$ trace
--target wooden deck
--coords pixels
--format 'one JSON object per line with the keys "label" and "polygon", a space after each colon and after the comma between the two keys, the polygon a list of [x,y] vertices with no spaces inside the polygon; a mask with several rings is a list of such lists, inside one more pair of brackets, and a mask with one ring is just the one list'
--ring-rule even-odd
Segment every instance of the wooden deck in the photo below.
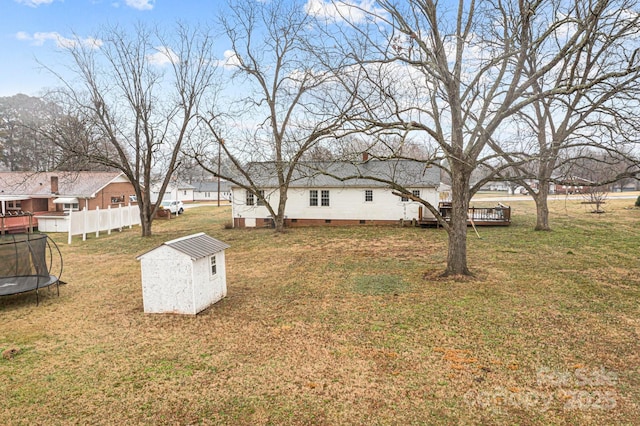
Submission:
{"label": "wooden deck", "polygon": [[6,233],[31,233],[37,225],[37,221],[30,212],[16,212],[14,213],[8,213],[5,215],[0,214],[0,235],[4,235]]}
{"label": "wooden deck", "polygon": [[[470,207],[468,211],[468,218],[467,222],[468,226],[509,226],[511,223],[511,207],[500,204],[495,207]],[[448,222],[451,216],[451,204],[446,202],[441,202],[439,206],[439,210],[444,219]],[[435,227],[440,226],[435,218],[421,218],[416,224],[421,227]]]}

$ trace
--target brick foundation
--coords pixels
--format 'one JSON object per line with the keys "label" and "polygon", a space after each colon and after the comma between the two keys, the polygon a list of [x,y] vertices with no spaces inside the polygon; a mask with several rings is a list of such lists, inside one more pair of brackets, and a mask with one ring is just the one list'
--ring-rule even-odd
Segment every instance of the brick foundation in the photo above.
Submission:
{"label": "brick foundation", "polygon": [[[300,227],[325,226],[390,226],[394,225],[397,226],[402,224],[402,220],[368,220],[346,219],[285,219],[285,227],[289,228]],[[273,227],[273,222],[271,218],[256,218],[256,228],[265,228]],[[234,218],[234,227],[239,228],[245,228],[245,218]],[[410,221],[405,221],[405,224],[410,223]]]}

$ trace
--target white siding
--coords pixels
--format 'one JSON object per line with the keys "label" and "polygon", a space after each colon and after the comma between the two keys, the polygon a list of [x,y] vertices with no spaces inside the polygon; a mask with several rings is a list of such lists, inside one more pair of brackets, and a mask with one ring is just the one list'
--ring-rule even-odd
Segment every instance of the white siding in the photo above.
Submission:
{"label": "white siding", "polygon": [[[405,220],[418,219],[420,204],[412,201],[403,202],[400,197],[393,195],[390,189],[380,188],[339,188],[293,188],[289,190],[285,214],[289,219],[323,219],[346,220]],[[268,218],[270,214],[265,206],[246,206],[246,193],[244,189],[234,188],[233,193],[233,208],[232,213],[234,218],[245,218],[245,226],[250,227],[255,226],[255,218]],[[420,190],[421,198],[425,199],[436,207],[438,203],[438,194],[434,188],[409,188]],[[279,199],[278,190],[265,190],[265,194],[272,206],[276,207]],[[321,190],[330,190],[330,206],[321,206]],[[318,191],[318,206],[310,206],[309,198],[311,189]],[[365,191],[368,189],[373,191],[373,202],[365,202]],[[423,208],[423,217],[433,217],[426,208]]]}
{"label": "white siding", "polygon": [[69,226],[68,220],[68,216],[37,216],[38,222],[38,231],[48,233],[64,232],[68,232]]}
{"label": "white siding", "polygon": [[142,283],[144,312],[151,313],[174,313],[193,314],[197,313],[194,306],[192,262],[190,257],[180,253],[173,249],[166,246],[161,246],[141,257]]}
{"label": "white siding", "polygon": [[176,199],[185,202],[183,201],[187,201],[189,202],[194,201],[194,190],[190,188],[188,189],[178,189],[177,191],[177,195]]}
{"label": "white siding", "polygon": [[[218,191],[193,191],[193,197],[194,201],[217,201],[218,197]],[[220,201],[229,201],[231,196],[229,192],[220,192]]]}
{"label": "white siding", "polygon": [[[190,202],[194,201],[194,192],[193,188],[185,188],[179,189],[170,185],[166,190],[162,199],[163,200],[176,200]],[[159,192],[155,191],[152,191],[151,196],[151,202],[157,202],[159,197]]]}
{"label": "white siding", "polygon": [[144,313],[169,313],[190,314],[194,315],[220,300],[227,295],[226,278],[225,255],[222,251],[215,254],[217,270],[215,275],[211,274],[210,260],[209,256],[193,261],[190,257],[170,247],[163,245],[141,256],[142,284]]}

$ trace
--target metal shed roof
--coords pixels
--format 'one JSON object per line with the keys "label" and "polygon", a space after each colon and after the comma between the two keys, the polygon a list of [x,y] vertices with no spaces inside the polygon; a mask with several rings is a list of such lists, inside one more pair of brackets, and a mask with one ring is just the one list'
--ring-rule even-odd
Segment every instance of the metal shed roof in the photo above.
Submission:
{"label": "metal shed roof", "polygon": [[[162,245],[167,246],[187,255],[193,260],[203,258],[222,251],[231,247],[227,244],[209,236],[204,233],[199,233],[164,242]],[[137,257],[139,259],[153,250],[149,251]]]}

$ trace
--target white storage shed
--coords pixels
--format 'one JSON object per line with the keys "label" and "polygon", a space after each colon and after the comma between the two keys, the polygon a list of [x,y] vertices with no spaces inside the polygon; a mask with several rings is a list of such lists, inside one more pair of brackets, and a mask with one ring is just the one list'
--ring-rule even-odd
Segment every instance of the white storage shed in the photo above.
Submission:
{"label": "white storage shed", "polygon": [[227,292],[226,279],[225,250],[231,246],[203,233],[199,233],[166,242],[160,246],[137,257],[141,264],[143,303],[145,313],[169,313],[190,314],[194,315],[225,297]]}

